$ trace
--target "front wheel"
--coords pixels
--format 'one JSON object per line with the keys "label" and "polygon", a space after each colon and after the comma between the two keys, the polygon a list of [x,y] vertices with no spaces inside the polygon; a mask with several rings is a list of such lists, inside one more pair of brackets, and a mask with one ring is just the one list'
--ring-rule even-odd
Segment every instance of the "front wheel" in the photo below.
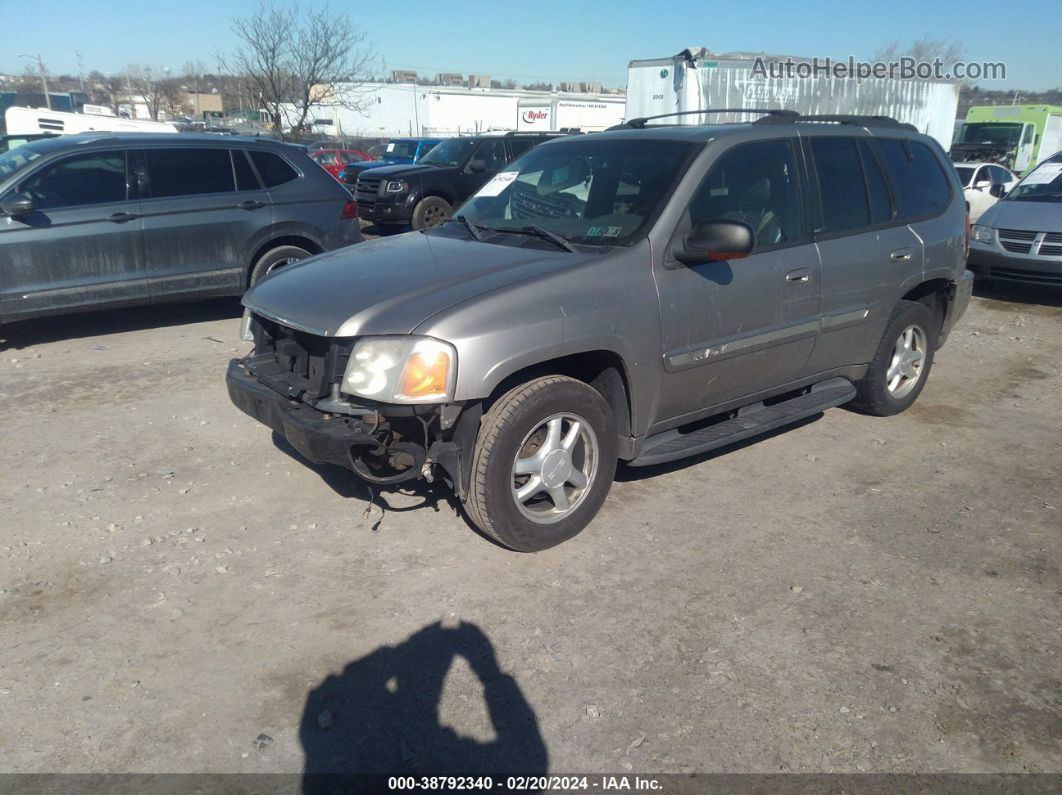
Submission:
{"label": "front wheel", "polygon": [[565,376],[550,376],[531,381],[504,394],[484,416],[474,452],[472,478],[466,508],[472,521],[487,534],[511,549],[526,552],[545,550],[576,535],[590,523],[607,497],[614,476],[618,453],[615,420],[606,401],[594,388]]}
{"label": "front wheel", "polygon": [[413,229],[419,231],[439,224],[451,217],[453,209],[449,202],[439,196],[431,196],[421,199],[415,206],[411,221]]}
{"label": "front wheel", "polygon": [[901,413],[914,403],[926,383],[933,361],[933,353],[937,343],[936,319],[929,307],[919,302],[901,301],[890,319],[874,357],[864,378],[857,385],[857,397],[852,402],[853,407],[866,413],[878,416],[889,416]]}

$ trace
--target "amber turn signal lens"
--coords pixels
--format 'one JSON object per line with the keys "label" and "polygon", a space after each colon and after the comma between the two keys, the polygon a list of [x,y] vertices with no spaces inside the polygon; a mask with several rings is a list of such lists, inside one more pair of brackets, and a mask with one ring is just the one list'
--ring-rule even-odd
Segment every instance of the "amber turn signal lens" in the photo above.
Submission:
{"label": "amber turn signal lens", "polygon": [[443,350],[435,349],[422,352],[417,350],[409,358],[404,368],[397,392],[402,397],[413,399],[422,399],[432,397],[446,397],[451,360],[450,354]]}

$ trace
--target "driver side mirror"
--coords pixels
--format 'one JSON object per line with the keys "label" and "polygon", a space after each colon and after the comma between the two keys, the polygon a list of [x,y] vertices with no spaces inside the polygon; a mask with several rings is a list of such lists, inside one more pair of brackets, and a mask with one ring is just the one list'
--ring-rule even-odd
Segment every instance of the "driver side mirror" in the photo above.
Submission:
{"label": "driver side mirror", "polygon": [[1005,187],[1002,183],[998,183],[991,186],[989,190],[990,195],[998,199],[1003,198],[1006,193]]}
{"label": "driver side mirror", "polygon": [[481,173],[486,171],[486,161],[482,159],[472,159],[468,162],[467,169],[469,173]]}
{"label": "driver side mirror", "polygon": [[988,180],[979,180],[972,186],[976,190],[982,191],[991,187],[991,182]]}
{"label": "driver side mirror", "polygon": [[5,197],[0,203],[0,210],[6,215],[10,217],[18,217],[32,213],[35,209],[35,205],[33,199],[29,195],[22,193],[12,193]]}
{"label": "driver side mirror", "polygon": [[746,257],[753,251],[755,241],[751,227],[744,223],[735,221],[711,221],[698,224],[690,234],[675,247],[674,255],[677,260],[686,264],[698,264],[707,262],[734,259]]}

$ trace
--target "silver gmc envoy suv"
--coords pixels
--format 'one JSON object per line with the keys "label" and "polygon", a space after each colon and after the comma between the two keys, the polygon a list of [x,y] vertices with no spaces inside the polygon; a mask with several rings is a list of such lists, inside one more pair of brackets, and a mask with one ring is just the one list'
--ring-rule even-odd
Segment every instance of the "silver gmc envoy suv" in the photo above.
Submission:
{"label": "silver gmc envoy suv", "polygon": [[814,116],[771,110],[749,112],[750,123],[698,125],[632,120],[606,132],[560,139],[536,147],[497,174],[440,226],[316,256],[269,275],[246,294],[245,337],[254,340],[254,352],[228,367],[228,390],[234,404],[281,435],[308,460],[341,465],[371,484],[385,485],[441,476],[453,487],[472,522],[503,545],[519,551],[543,550],[578,534],[602,508],[620,458],[632,466],[657,464],[713,450],[843,404],[876,416],[897,414],[913,404],[928,378],[934,354],[968,304],[973,276],[964,267],[968,242],[963,193],[954,169],[936,142],[906,125],[885,117]]}

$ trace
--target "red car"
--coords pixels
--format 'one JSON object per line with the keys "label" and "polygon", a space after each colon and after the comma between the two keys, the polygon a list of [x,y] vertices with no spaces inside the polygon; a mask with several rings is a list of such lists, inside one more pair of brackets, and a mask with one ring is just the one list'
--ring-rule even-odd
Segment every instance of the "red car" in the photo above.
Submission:
{"label": "red car", "polygon": [[338,173],[351,163],[377,159],[363,151],[343,149],[320,149],[310,153],[310,157],[338,180]]}

